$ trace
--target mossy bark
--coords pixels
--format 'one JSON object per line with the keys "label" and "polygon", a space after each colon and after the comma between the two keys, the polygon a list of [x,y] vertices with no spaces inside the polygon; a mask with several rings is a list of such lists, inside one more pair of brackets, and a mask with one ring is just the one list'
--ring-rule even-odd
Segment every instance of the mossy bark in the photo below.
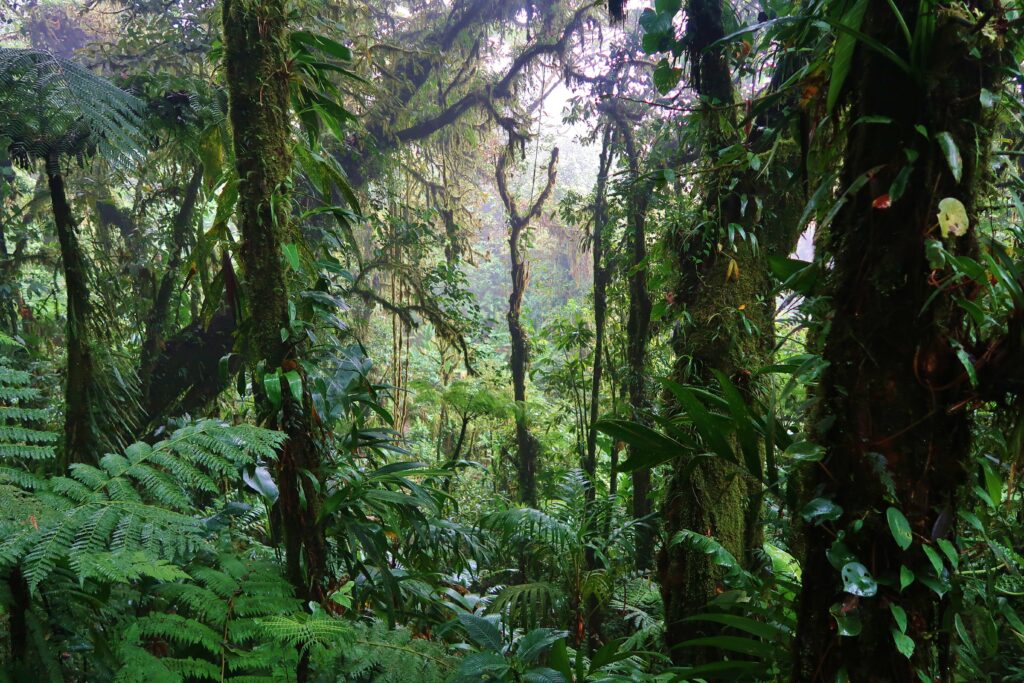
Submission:
{"label": "mossy bark", "polygon": [[[694,384],[714,390],[717,385],[711,370],[723,372],[744,395],[754,396],[753,373],[769,363],[774,346],[772,279],[765,255],[789,255],[798,237],[793,206],[802,207],[799,184],[781,159],[794,156],[780,153],[773,167],[762,172],[715,170],[718,149],[741,141],[755,151],[763,142],[754,136],[740,136],[734,119],[735,101],[730,71],[722,47],[715,47],[724,35],[721,0],[692,0],[687,5],[692,80],[704,106],[704,162],[708,170],[701,188],[705,198],[699,227],[672,242],[678,258],[679,278],[675,296],[689,318],[678,330],[673,344],[676,356],[673,378],[678,384]],[[701,610],[720,592],[723,571],[710,556],[682,544],[672,545],[672,538],[683,529],[713,537],[748,568],[763,540],[759,518],[763,491],[759,480],[726,461],[714,457],[688,469],[686,460],[678,462],[668,484],[663,515],[668,543],[658,555],[658,570],[666,617],[666,639],[672,658],[679,663],[714,656],[709,652],[685,652],[676,647],[681,642],[709,634],[701,624],[683,621]],[[757,235],[758,247],[749,239],[735,238],[730,245],[726,228],[734,223]],[[761,123],[778,129],[775,135],[784,136],[784,118],[774,111],[767,113]]]}
{"label": "mossy bark", "polygon": [[[874,51],[859,47],[848,79],[851,122],[867,116],[888,118],[891,124],[848,126],[842,190],[868,179],[838,214],[830,232],[828,257],[835,263],[829,279],[834,307],[822,353],[828,365],[822,380],[817,421],[826,457],[808,471],[808,496],[829,498],[844,510],[839,520],[807,527],[793,679],[797,681],[913,681],[922,673],[934,680],[950,680],[948,642],[940,622],[946,602],[920,580],[899,591],[900,568],[904,565],[921,577],[934,572],[922,549],[948,534],[969,455],[970,422],[964,404],[971,390],[953,347],[961,334],[963,314],[946,290],[938,292],[926,254],[927,240],[939,238],[936,217],[939,201],[950,196],[962,201],[973,219],[977,185],[992,136],[979,100],[983,89],[995,90],[1000,54],[982,32],[942,9],[936,11],[936,30],[916,79]],[[840,535],[850,555],[880,581],[876,596],[859,598],[844,592],[839,569],[827,557]],[[861,31],[911,62],[906,43],[886,3],[870,3]],[[873,208],[873,200],[887,191],[907,161],[909,149],[918,154],[905,194],[887,208]],[[897,545],[885,519],[888,506],[899,507],[909,522],[914,537],[906,551]],[[890,604],[904,608],[907,618],[906,633],[916,644],[909,659],[897,650]],[[934,135],[946,131],[961,152],[963,180],[956,180]],[[833,606],[862,623],[860,636],[840,637],[830,610]],[[970,253],[976,249],[973,233],[945,241],[953,252]],[[894,3],[910,27],[919,21],[917,0]],[[915,127],[924,125],[930,137],[924,138]]]}
{"label": "mossy bark", "polygon": [[[291,221],[290,185],[292,168],[288,52],[287,2],[283,0],[224,0],[223,9],[225,60],[237,173],[239,180],[238,217],[242,235],[241,260],[244,270],[243,290],[247,301],[245,332],[264,374],[299,370],[294,343],[282,330],[289,330],[288,293],[281,248],[282,242],[298,239]],[[307,391],[301,402],[294,399],[287,386],[281,386],[282,406],[278,411],[265,394],[257,389],[258,409],[265,424],[282,430],[289,436],[276,463],[275,478],[281,494],[273,510],[285,547],[287,577],[303,600],[320,601],[324,600],[325,542],[319,515],[320,486],[309,477],[322,478],[319,445],[313,435]],[[308,656],[302,656],[298,674],[300,681],[308,675]]]}
{"label": "mossy bark", "polygon": [[521,241],[531,222],[539,215],[553,188],[557,172],[558,152],[556,147],[552,152],[548,167],[545,186],[531,205],[522,210],[508,188],[508,164],[511,160],[512,150],[505,150],[500,154],[496,167],[496,183],[508,216],[509,228],[509,250],[511,269],[511,288],[507,318],[511,342],[510,367],[513,383],[513,395],[517,406],[515,421],[516,425],[518,493],[520,501],[529,506],[537,506],[537,490],[536,475],[541,443],[530,433],[526,403],[526,379],[529,362],[529,344],[526,332],[521,323],[521,307],[529,279],[529,266]]}

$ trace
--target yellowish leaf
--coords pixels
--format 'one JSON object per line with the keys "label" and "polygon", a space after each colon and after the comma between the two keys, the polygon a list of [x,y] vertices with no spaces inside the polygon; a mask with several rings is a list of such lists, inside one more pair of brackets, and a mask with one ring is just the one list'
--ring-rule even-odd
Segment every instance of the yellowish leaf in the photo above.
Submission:
{"label": "yellowish leaf", "polygon": [[938,219],[941,233],[944,238],[952,235],[957,237],[962,236],[966,233],[969,227],[969,220],[966,209],[962,202],[955,198],[948,197],[943,199],[939,203],[939,208]]}

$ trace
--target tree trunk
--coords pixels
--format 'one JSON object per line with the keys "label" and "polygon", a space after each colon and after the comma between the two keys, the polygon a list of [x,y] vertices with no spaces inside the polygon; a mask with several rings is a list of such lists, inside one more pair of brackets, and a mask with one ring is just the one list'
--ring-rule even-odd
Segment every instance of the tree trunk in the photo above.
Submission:
{"label": "tree trunk", "polygon": [[[639,151],[636,146],[630,122],[626,121],[617,110],[613,110],[625,147],[630,176],[629,205],[627,209],[629,257],[629,273],[628,280],[629,302],[626,328],[627,340],[627,375],[626,382],[633,420],[643,423],[648,401],[646,382],[647,349],[649,344],[652,303],[648,289],[646,221],[650,195],[654,188],[651,180],[641,182]],[[641,467],[631,472],[633,519],[649,518],[653,510],[651,498],[651,471]],[[642,572],[651,568],[655,536],[654,529],[649,520],[637,529],[635,553],[635,565]],[[638,447],[630,444],[627,455],[631,458],[638,456]]]}
{"label": "tree trunk", "polygon": [[[291,222],[291,142],[288,54],[287,3],[283,0],[224,0],[223,9],[225,60],[239,189],[238,208],[242,239],[241,260],[244,270],[243,290],[248,301],[248,337],[264,374],[300,370],[291,338],[282,339],[282,330],[289,330],[288,295],[281,249],[282,241],[298,239]],[[287,577],[303,600],[318,601],[324,600],[325,540],[319,517],[320,486],[310,476],[322,481],[320,454],[312,432],[307,390],[301,402],[294,399],[282,376],[280,392],[283,403],[279,412],[263,391],[257,389],[257,407],[263,422],[286,433],[288,438],[276,463],[275,478],[281,494],[274,508],[285,547]],[[308,676],[308,652],[301,655],[297,679],[304,681]]]}
{"label": "tree trunk", "polygon": [[529,265],[524,259],[521,249],[520,241],[523,225],[512,224],[509,237],[512,286],[507,317],[511,343],[510,364],[513,386],[513,397],[517,407],[515,420],[516,429],[518,489],[520,501],[529,506],[536,506],[537,501],[536,486],[536,472],[539,444],[534,436],[529,432],[526,402],[526,377],[528,365],[528,339],[521,322],[521,308],[529,276]]}
{"label": "tree trunk", "polygon": [[511,341],[510,366],[513,382],[513,395],[517,406],[516,413],[517,468],[520,501],[527,505],[537,506],[536,473],[540,444],[529,431],[526,406],[526,377],[529,361],[529,351],[527,335],[521,323],[521,307],[529,279],[529,265],[525,258],[520,240],[534,218],[538,216],[553,188],[557,171],[558,149],[554,148],[550,159],[545,187],[530,206],[521,212],[515,199],[509,191],[507,166],[510,160],[511,150],[501,152],[496,168],[496,179],[499,193],[508,214],[511,273],[511,289],[507,319]]}
{"label": "tree trunk", "polygon": [[52,152],[46,159],[46,173],[61,254],[67,293],[67,320],[66,324],[67,372],[65,396],[64,447],[61,462],[63,470],[68,464],[95,461],[98,457],[91,407],[94,393],[94,364],[88,337],[88,325],[91,312],[86,261],[76,232],[76,223],[66,196],[65,186],[57,152]]}
{"label": "tree trunk", "polygon": [[597,482],[596,452],[597,448],[597,432],[596,425],[600,412],[600,401],[603,366],[605,327],[607,308],[607,287],[609,276],[604,263],[604,233],[607,221],[607,183],[611,162],[611,130],[609,126],[604,133],[595,190],[593,214],[594,221],[591,245],[593,265],[593,285],[595,332],[591,386],[590,409],[584,469],[591,481],[590,493],[592,498]]}
{"label": "tree trunk", "polygon": [[[997,90],[997,72],[1002,56],[985,33],[964,25],[953,12],[938,12],[933,40],[915,79],[875,51],[858,46],[849,78],[850,122],[870,116],[892,121],[885,125],[849,125],[841,188],[851,194],[831,228],[827,258],[834,262],[829,282],[834,307],[824,345],[825,372],[819,389],[818,424],[825,425],[817,436],[827,453],[808,473],[808,495],[828,499],[843,509],[837,520],[807,527],[793,680],[830,682],[845,674],[852,681],[912,681],[921,673],[935,680],[950,680],[947,629],[940,621],[948,603],[924,583],[940,581],[922,549],[949,534],[969,455],[970,422],[963,405],[971,390],[953,347],[963,333],[963,312],[951,301],[953,287],[937,292],[926,252],[927,241],[939,238],[936,222],[939,201],[947,197],[959,198],[973,219],[976,181],[986,166],[992,130],[979,101],[983,89]],[[905,40],[886,3],[869,3],[861,31],[912,63]],[[840,569],[856,560],[879,581],[876,595],[858,597],[844,592]],[[906,164],[911,150],[918,155],[904,195],[885,209],[872,206]],[[887,508],[901,509],[914,535],[903,551],[889,530]],[[958,183],[938,142],[939,133],[948,133],[962,158],[962,180]],[[899,653],[892,605],[906,611],[906,635],[915,643],[910,658]],[[832,608],[862,623],[860,636],[839,637]],[[951,252],[977,253],[973,231],[943,240]],[[895,3],[909,27],[920,23],[919,2],[904,0]],[[917,580],[900,592],[901,567],[914,571]],[[928,140],[914,126],[926,127]]]}
{"label": "tree trunk", "polygon": [[[589,481],[585,499],[589,524],[594,525],[593,511],[598,483],[597,470],[597,432],[596,425],[600,412],[600,402],[607,307],[607,287],[609,276],[605,263],[604,232],[607,226],[607,184],[612,158],[612,129],[608,125],[604,131],[593,205],[593,228],[591,245],[593,266],[593,286],[595,331],[589,412],[587,430],[586,452],[583,465]],[[603,628],[603,615],[600,603],[596,596],[590,596],[587,601],[587,624],[588,646],[590,652],[599,647]],[[586,569],[591,572],[599,567],[595,550],[588,545],[585,552]]]}
{"label": "tree trunk", "polygon": [[[673,339],[676,358],[673,374],[676,383],[716,387],[712,369],[724,373],[748,398],[756,391],[750,375],[770,362],[773,345],[773,284],[765,254],[789,255],[798,237],[793,206],[803,207],[794,191],[799,182],[788,176],[786,161],[777,160],[762,176],[750,170],[732,174],[708,170],[702,189],[705,196],[704,213],[710,220],[693,239],[679,240],[675,245],[680,275],[675,298],[684,306],[690,320]],[[669,483],[663,516],[668,542],[659,555],[658,568],[666,614],[666,639],[674,661],[714,656],[709,652],[687,653],[676,647],[681,642],[715,632],[704,623],[683,621],[703,608],[720,591],[723,572],[708,555],[684,545],[671,545],[672,538],[683,529],[713,537],[748,568],[763,540],[759,520],[762,492],[760,481],[720,458],[711,458],[689,471],[685,461],[678,462]],[[691,0],[687,6],[687,28],[694,86],[702,101],[705,132],[703,157],[707,170],[716,165],[718,149],[737,142],[734,126],[722,126],[721,117],[735,115],[732,77],[720,43],[723,36],[722,0]],[[744,225],[750,233],[757,225],[758,250],[749,239],[735,238],[732,252],[719,250],[718,244],[728,244],[727,225]],[[754,201],[743,202],[742,196],[763,197],[760,215]],[[759,141],[750,137],[742,141],[755,149]]]}

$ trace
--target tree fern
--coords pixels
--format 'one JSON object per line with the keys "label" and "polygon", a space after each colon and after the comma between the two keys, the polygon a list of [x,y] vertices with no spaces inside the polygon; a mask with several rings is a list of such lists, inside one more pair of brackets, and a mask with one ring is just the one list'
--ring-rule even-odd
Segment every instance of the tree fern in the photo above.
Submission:
{"label": "tree fern", "polygon": [[105,158],[112,161],[137,155],[147,142],[143,122],[144,102],[72,61],[57,57],[46,51],[0,47],[0,138],[7,138],[13,158],[23,163],[50,155],[79,155],[91,148],[98,148]]}
{"label": "tree fern", "polygon": [[338,658],[330,664],[330,670],[340,676],[337,681],[354,681],[380,683],[405,683],[409,681],[420,683],[441,683],[449,679],[456,660],[447,654],[445,644],[440,641],[414,637],[410,630],[402,627],[391,629],[382,621],[352,623],[353,638]]}
{"label": "tree fern", "polygon": [[60,563],[67,562],[74,571],[84,575],[87,569],[97,570],[112,561],[109,552],[124,559],[142,574],[153,575],[166,570],[160,563],[143,572],[138,566],[136,551],[143,551],[154,560],[179,560],[209,532],[198,511],[206,507],[200,500],[212,501],[221,493],[220,478],[231,477],[236,480],[239,469],[273,457],[284,435],[244,425],[231,427],[219,421],[207,420],[177,429],[169,438],[155,444],[135,443],[122,453],[106,454],[97,467],[81,463],[70,466],[69,476],[44,479],[10,467],[0,468],[0,484],[34,491],[34,498],[43,504],[39,516],[28,520],[10,508],[0,520],[0,569],[17,563],[33,591]]}
{"label": "tree fern", "polygon": [[[0,353],[0,464],[21,464],[25,466],[42,461],[52,460],[55,455],[56,434],[45,429],[45,421],[51,417],[51,412],[42,405],[43,394],[33,383],[32,373],[18,367],[17,361],[9,355]],[[0,348],[11,349],[13,340],[0,338]]]}
{"label": "tree fern", "polygon": [[273,561],[241,557],[231,552],[217,557],[213,567],[199,563],[187,566],[190,580],[162,584],[155,589],[151,602],[152,611],[129,625],[120,649],[123,665],[115,679],[119,681],[144,681],[152,670],[159,672],[160,680],[179,682],[189,680],[275,681],[287,679],[297,660],[296,645],[310,647],[349,633],[344,624],[328,617],[307,617],[301,613],[301,602],[292,596],[292,587],[279,575],[279,568]]}

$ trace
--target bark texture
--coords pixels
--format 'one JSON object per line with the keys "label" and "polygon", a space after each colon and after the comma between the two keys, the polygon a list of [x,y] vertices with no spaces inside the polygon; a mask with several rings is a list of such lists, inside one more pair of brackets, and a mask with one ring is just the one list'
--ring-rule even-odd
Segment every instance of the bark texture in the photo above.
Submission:
{"label": "bark texture", "polygon": [[[292,238],[290,188],[292,167],[288,55],[287,3],[283,0],[226,0],[223,4],[225,60],[237,172],[239,180],[238,217],[242,236],[241,259],[244,270],[243,290],[247,301],[246,333],[264,374],[298,370],[295,345],[282,331],[289,329],[288,294],[281,249],[282,241]],[[319,517],[320,486],[310,477],[321,478],[319,445],[312,434],[308,392],[304,392],[302,403],[294,399],[281,377],[282,408],[278,411],[263,391],[256,394],[263,423],[284,431],[288,438],[276,463],[275,478],[281,494],[273,510],[285,549],[287,577],[303,600],[320,601],[324,598],[325,540]],[[308,676],[308,654],[302,655],[297,676],[301,682]]]}
{"label": "bark texture", "polygon": [[[720,41],[724,35],[722,0],[692,0],[686,5],[692,81],[703,103],[704,165],[707,174],[700,187],[705,198],[700,223],[690,235],[674,238],[680,276],[675,295],[689,317],[677,330],[673,344],[676,356],[673,378],[678,384],[694,384],[716,390],[712,369],[723,373],[745,396],[755,395],[752,373],[769,363],[773,346],[773,283],[765,254],[788,255],[797,240],[795,207],[801,207],[797,178],[791,178],[781,160],[763,173],[716,168],[718,150],[739,141],[756,150],[761,142],[754,136],[740,137],[731,74]],[[709,652],[687,652],[676,647],[684,641],[713,633],[705,623],[683,621],[701,610],[720,592],[723,572],[708,555],[683,544],[672,545],[672,539],[682,529],[713,537],[746,566],[751,567],[762,540],[759,518],[763,485],[756,479],[723,459],[711,458],[690,469],[684,459],[678,462],[669,482],[663,514],[668,543],[659,553],[658,570],[666,614],[666,640],[674,660],[680,663],[715,656]],[[758,248],[748,239],[735,239],[732,251],[719,246],[728,244],[727,227],[736,224],[757,235]]]}
{"label": "bark texture", "polygon": [[[950,680],[948,642],[939,623],[946,602],[919,579],[935,573],[922,550],[949,533],[969,453],[969,416],[963,405],[969,386],[952,344],[961,332],[963,312],[952,303],[949,290],[937,292],[926,254],[926,241],[939,238],[936,217],[939,201],[948,196],[962,201],[973,219],[978,175],[983,171],[991,134],[979,99],[983,88],[994,90],[1000,55],[988,38],[948,10],[936,9],[934,38],[924,49],[917,77],[898,69],[874,51],[859,46],[848,81],[849,122],[865,116],[889,117],[890,125],[848,127],[841,189],[854,188],[831,229],[828,257],[835,262],[829,279],[834,311],[823,348],[827,367],[820,387],[819,440],[826,449],[824,460],[808,472],[808,497],[825,497],[842,507],[843,515],[834,522],[807,526],[803,589],[799,608],[794,681],[833,681],[844,672],[850,681],[912,681],[921,673],[940,681]],[[886,3],[869,3],[862,31],[911,62],[904,39]],[[876,596],[858,598],[843,591],[840,569],[852,557],[882,582]],[[905,194],[885,210],[873,208],[873,199],[886,192],[907,161],[906,149],[918,154]],[[887,528],[886,511],[890,505],[902,509],[914,535],[910,546],[902,551]],[[897,651],[890,605],[899,605],[907,612],[907,635],[916,643],[911,658]],[[839,637],[830,609],[835,605],[861,620],[862,630],[858,637]],[[947,132],[961,153],[963,179],[958,183],[935,136]],[[922,4],[905,0],[894,3],[911,27],[926,18],[917,15]],[[969,254],[976,250],[973,233],[946,241],[949,250]],[[920,578],[902,592],[898,591],[900,566],[909,567]],[[920,124],[930,132],[928,140],[914,129]],[[854,531],[853,520],[862,520],[862,529]]]}

